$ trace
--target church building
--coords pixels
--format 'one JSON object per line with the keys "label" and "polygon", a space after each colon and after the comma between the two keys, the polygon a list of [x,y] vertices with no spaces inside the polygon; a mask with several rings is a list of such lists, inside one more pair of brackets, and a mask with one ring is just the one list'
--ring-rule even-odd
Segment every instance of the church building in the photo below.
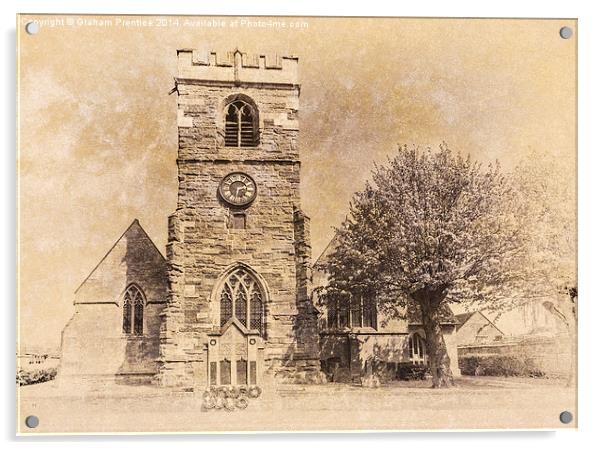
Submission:
{"label": "church building", "polygon": [[[315,289],[313,290],[314,303],[319,310],[320,357],[322,369],[328,380],[338,382],[365,383],[376,377],[380,382],[406,380],[418,373],[423,373],[428,364],[425,334],[419,307],[411,302],[404,307],[399,307],[396,314],[392,314],[379,305],[378,299],[353,294],[350,301],[328,305],[321,304]],[[450,307],[445,305],[437,316],[450,361],[450,369],[453,376],[460,375],[457,347],[457,321]],[[318,268],[323,266],[336,246],[336,235],[314,264],[313,279],[314,288],[328,285],[328,273]]]}
{"label": "church building", "polygon": [[168,217],[168,242],[164,258],[136,219],[76,291],[74,315],[63,331],[60,376],[110,380],[120,383],[150,383],[177,389],[192,390],[214,385],[264,384],[267,377],[283,381],[320,382],[318,312],[311,302],[309,289],[311,249],[308,218],[300,209],[300,166],[298,142],[298,116],[300,87],[297,76],[298,58],[249,54],[236,51],[224,53],[183,49],[177,51],[178,72],[174,89],[177,99],[178,153],[178,189],[176,210]]}

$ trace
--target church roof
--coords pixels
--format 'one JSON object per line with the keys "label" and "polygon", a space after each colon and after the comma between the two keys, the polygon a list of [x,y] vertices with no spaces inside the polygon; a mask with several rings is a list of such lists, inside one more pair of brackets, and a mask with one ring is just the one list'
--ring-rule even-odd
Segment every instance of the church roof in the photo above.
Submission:
{"label": "church roof", "polygon": [[458,323],[458,329],[462,327],[476,312],[474,311],[472,312],[462,313],[455,316]]}
{"label": "church roof", "polygon": [[108,251],[82,282],[75,291],[76,294],[86,283],[99,268],[102,264],[113,251],[118,244],[131,232],[138,232],[142,237],[143,235],[144,240],[151,244],[152,247],[164,262],[166,259],[140,224],[138,219],[134,219],[134,220],[129,226],[115,242]]}
{"label": "church roof", "polygon": [[315,261],[313,265],[314,268],[320,263],[324,262],[329,255],[333,252],[335,247],[338,234],[337,235],[336,233],[323,250],[319,256]]}
{"label": "church roof", "polygon": [[473,311],[471,312],[456,314],[455,316],[457,323],[457,330],[461,329],[464,324],[474,316],[478,314],[480,315],[496,329],[501,333],[506,334],[481,311]]}

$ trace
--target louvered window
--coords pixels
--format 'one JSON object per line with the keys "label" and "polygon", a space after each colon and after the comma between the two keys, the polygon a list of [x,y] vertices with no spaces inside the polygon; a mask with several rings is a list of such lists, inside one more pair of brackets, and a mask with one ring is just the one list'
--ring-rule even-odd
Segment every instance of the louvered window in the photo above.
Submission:
{"label": "louvered window", "polygon": [[258,145],[258,121],[256,109],[250,104],[242,100],[237,100],[230,103],[226,106],[225,129],[225,147],[254,147]]}

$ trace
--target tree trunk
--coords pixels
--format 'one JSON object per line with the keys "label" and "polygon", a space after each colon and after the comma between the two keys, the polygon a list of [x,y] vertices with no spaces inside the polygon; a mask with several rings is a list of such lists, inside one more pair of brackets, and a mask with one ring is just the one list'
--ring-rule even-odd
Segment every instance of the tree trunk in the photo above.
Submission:
{"label": "tree trunk", "polygon": [[450,361],[443,335],[442,330],[436,315],[437,308],[433,308],[429,301],[421,302],[422,319],[426,340],[426,351],[428,358],[428,362],[432,378],[432,388],[447,388],[454,385],[453,378],[450,367]]}

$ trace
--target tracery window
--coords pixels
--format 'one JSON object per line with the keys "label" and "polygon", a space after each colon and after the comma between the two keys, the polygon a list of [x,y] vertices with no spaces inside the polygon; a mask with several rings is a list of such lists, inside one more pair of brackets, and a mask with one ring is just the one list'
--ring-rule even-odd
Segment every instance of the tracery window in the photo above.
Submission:
{"label": "tracery window", "polygon": [[368,327],[377,329],[377,320],[376,303],[372,297],[368,295],[355,295],[349,302],[337,299],[330,304],[327,309],[327,324],[329,328],[334,328],[359,327],[363,328]]}
{"label": "tracery window", "polygon": [[251,330],[259,331],[262,336],[264,333],[264,301],[259,284],[255,277],[244,268],[239,268],[229,275],[225,282],[220,295],[220,325],[224,326],[230,319],[234,317],[244,326]]}
{"label": "tracery window", "polygon": [[254,147],[258,145],[259,138],[258,127],[258,116],[256,108],[249,103],[243,100],[236,100],[227,104],[225,110],[225,147]]}
{"label": "tracery window", "polygon": [[134,285],[130,285],[126,291],[123,298],[123,334],[129,334],[142,335],[144,331],[144,298],[143,294],[138,287]]}

